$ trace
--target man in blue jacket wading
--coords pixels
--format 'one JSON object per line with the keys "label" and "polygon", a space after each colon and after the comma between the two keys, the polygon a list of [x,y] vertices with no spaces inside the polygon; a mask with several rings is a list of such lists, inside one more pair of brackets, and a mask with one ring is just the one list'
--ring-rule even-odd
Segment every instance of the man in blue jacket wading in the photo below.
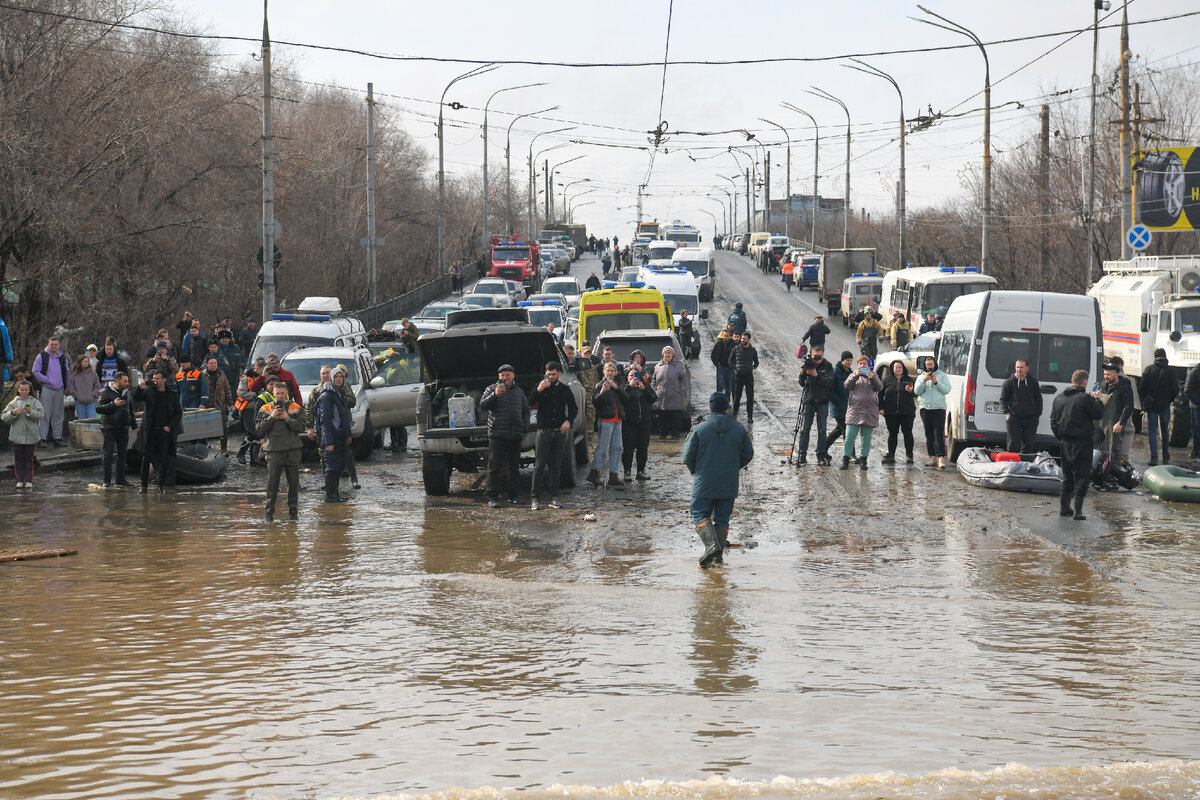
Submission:
{"label": "man in blue jacket wading", "polygon": [[691,430],[683,450],[684,462],[693,477],[691,511],[696,530],[706,549],[699,562],[703,569],[714,563],[723,563],[722,552],[728,544],[728,530],[734,502],[739,492],[739,473],[753,458],[753,447],[747,430],[729,414],[729,398],[719,391],[709,397],[709,414]]}

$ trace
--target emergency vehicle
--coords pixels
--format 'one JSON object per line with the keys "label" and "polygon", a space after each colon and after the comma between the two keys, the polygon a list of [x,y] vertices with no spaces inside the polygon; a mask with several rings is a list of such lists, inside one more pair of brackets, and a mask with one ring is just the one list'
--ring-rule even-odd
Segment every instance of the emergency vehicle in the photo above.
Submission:
{"label": "emergency vehicle", "polygon": [[490,239],[489,266],[488,276],[520,282],[526,287],[527,293],[537,292],[541,282],[539,246],[535,243],[526,243],[515,238],[507,240],[494,236]]}
{"label": "emergency vehicle", "polygon": [[928,313],[934,313],[939,319],[944,318],[952,302],[958,297],[999,288],[995,277],[983,274],[979,267],[970,266],[962,267],[939,266],[935,267],[914,267],[889,271],[884,276],[878,308],[884,316],[885,322],[890,323],[896,313],[906,316],[914,327],[919,327]]}
{"label": "emergency vehicle", "polygon": [[602,289],[587,291],[581,296],[579,308],[579,323],[577,331],[577,346],[581,351],[584,341],[594,341],[604,330],[674,330],[672,311],[660,290],[646,287],[644,283],[636,281],[628,283],[605,282]]}

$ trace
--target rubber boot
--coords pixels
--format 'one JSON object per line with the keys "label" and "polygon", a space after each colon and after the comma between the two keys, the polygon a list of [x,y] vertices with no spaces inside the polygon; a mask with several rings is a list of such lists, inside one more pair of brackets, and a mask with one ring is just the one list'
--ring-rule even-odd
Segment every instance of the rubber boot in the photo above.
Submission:
{"label": "rubber boot", "polygon": [[716,528],[709,519],[695,526],[696,531],[705,547],[705,551],[699,562],[701,568],[709,568],[713,562],[720,558],[722,551]]}
{"label": "rubber boot", "polygon": [[355,463],[351,462],[349,469],[349,475],[353,489],[360,489],[361,487],[359,482]]}
{"label": "rubber boot", "polygon": [[338,483],[339,477],[335,474],[327,474],[325,477],[325,503],[340,503],[345,502],[345,498],[341,497],[338,491]]}
{"label": "rubber boot", "polygon": [[1071,506],[1071,499],[1072,495],[1068,494],[1060,494],[1060,516],[1067,517],[1072,516],[1073,512]]}
{"label": "rubber boot", "polygon": [[839,469],[842,470],[848,470],[849,466],[851,460],[849,456],[844,455]]}
{"label": "rubber boot", "polygon": [[868,469],[867,458],[865,455],[858,458],[857,460],[860,467],[860,470],[865,471]]}
{"label": "rubber boot", "polygon": [[244,441],[239,447],[236,458],[239,463],[243,465],[247,464],[247,459],[246,454],[250,447],[250,441]]}
{"label": "rubber boot", "polygon": [[721,552],[716,557],[713,563],[718,564],[723,564],[723,551],[728,548],[728,536],[729,530],[728,526],[715,526],[718,542],[721,548]]}
{"label": "rubber boot", "polygon": [[1074,499],[1074,512],[1073,519],[1082,521],[1086,519],[1086,517],[1082,512],[1084,497],[1080,496],[1076,496]]}

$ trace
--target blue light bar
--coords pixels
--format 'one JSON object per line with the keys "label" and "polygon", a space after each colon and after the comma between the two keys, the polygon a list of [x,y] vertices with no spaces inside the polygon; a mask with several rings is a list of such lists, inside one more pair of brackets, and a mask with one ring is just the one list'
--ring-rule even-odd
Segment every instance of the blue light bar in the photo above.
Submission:
{"label": "blue light bar", "polygon": [[970,272],[977,273],[981,272],[981,267],[967,267],[962,271],[966,272]]}
{"label": "blue light bar", "polygon": [[[630,288],[642,288],[646,287],[645,282],[641,281],[635,281],[628,284]],[[650,288],[655,288],[651,286]]]}
{"label": "blue light bar", "polygon": [[517,305],[520,307],[530,307],[534,304],[530,301],[519,301]]}
{"label": "blue light bar", "polygon": [[945,266],[939,268],[939,272],[946,273],[952,273],[955,271],[953,267],[943,267]]}
{"label": "blue light bar", "polygon": [[607,281],[602,284],[603,288],[608,289],[616,288],[618,284],[615,282]]}
{"label": "blue light bar", "polygon": [[331,321],[332,317],[329,315],[313,314],[272,313],[271,320],[294,321],[323,322]]}

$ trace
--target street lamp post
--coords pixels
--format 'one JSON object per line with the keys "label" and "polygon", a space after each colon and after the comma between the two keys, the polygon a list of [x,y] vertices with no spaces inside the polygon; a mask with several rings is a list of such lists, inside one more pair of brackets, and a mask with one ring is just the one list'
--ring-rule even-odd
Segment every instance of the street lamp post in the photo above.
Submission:
{"label": "street lamp post", "polygon": [[[578,183],[591,182],[591,178],[584,178],[571,181],[565,184],[559,184],[562,188],[563,206],[563,210],[566,211],[568,207],[567,204],[567,190]],[[592,191],[598,191],[598,186],[597,188],[582,192],[578,196],[589,193]]]}
{"label": "street lamp post", "polygon": [[582,154],[558,163],[552,167],[548,167],[546,176],[547,208],[547,222],[554,222],[554,206],[553,199],[554,173],[562,166],[586,157],[586,154]]}
{"label": "street lamp post", "polygon": [[[528,160],[529,188],[528,187],[529,241],[534,241],[536,222],[535,216],[536,210],[535,197],[536,193],[533,146],[537,139],[544,135],[564,132],[573,130],[575,126],[569,126],[558,129],[536,133],[531,139],[529,147]],[[566,141],[549,149],[568,145]]]}
{"label": "street lamp post", "polygon": [[477,67],[452,79],[446,86],[439,102],[439,111],[437,129],[439,160],[438,176],[439,186],[439,234],[438,238],[439,260],[439,277],[447,274],[445,246],[445,182],[444,159],[443,115],[446,92],[458,81],[483,74],[497,69],[499,65],[489,64]]}
{"label": "street lamp post", "polygon": [[548,85],[544,82],[503,88],[493,92],[486,102],[484,109],[483,132],[483,197],[482,234],[483,252],[487,253],[489,244],[489,221],[488,217],[489,195],[488,131],[488,111],[491,100],[501,93],[520,89]]}
{"label": "street lamp post", "polygon": [[575,196],[570,199],[570,204],[568,207],[568,212],[566,218],[566,222],[573,223],[573,212],[584,206],[595,203],[595,200],[588,200],[581,203],[575,204],[574,200],[576,200],[587,192]]}
{"label": "street lamp post", "polygon": [[[715,215],[711,212],[704,208],[699,208],[698,210],[707,215],[712,219],[714,227],[714,240],[717,233],[717,219]],[[717,202],[720,203],[719,199]],[[712,199],[716,198],[709,198]],[[723,203],[722,206],[723,209]]]}
{"label": "street lamp post", "polygon": [[903,96],[902,92],[897,82],[892,76],[873,66],[857,59],[850,59],[860,66],[844,65],[852,69],[882,78],[891,83],[898,93],[900,100],[900,149],[898,203],[899,237],[899,258],[898,269],[907,266],[906,239],[906,195],[905,172],[905,147],[906,125]]}
{"label": "street lamp post", "polygon": [[730,197],[730,218],[732,223],[732,227],[728,228],[726,232],[729,233],[735,232],[738,226],[737,217],[737,191],[738,185],[735,178],[727,176],[720,175],[717,176],[730,181],[733,187],[733,191]]}
{"label": "street lamp post", "polygon": [[981,236],[981,272],[987,275],[990,271],[989,231],[991,204],[991,185],[990,122],[991,100],[990,65],[984,44],[975,33],[961,25],[931,11],[918,4],[917,6],[921,11],[942,21],[945,25],[925,19],[918,19],[918,21],[952,32],[961,34],[971,39],[979,49],[985,61],[984,115],[983,196],[983,212]]}
{"label": "street lamp post", "polygon": [[814,161],[812,207],[810,246],[815,249],[816,245],[817,218],[819,210],[819,194],[818,190],[819,172],[819,126],[814,117],[808,112],[790,103],[784,102],[783,107],[808,117],[814,126]]}
{"label": "street lamp post", "polygon": [[761,121],[779,128],[784,135],[787,142],[786,175],[785,188],[786,195],[785,214],[785,236],[790,236],[791,184],[790,186],[791,172],[791,145],[790,136],[785,128],[781,125],[768,119],[759,117]]}
{"label": "street lamp post", "polygon": [[[751,169],[747,167],[745,173],[746,207],[746,229],[747,233],[751,232],[753,224],[753,217],[752,204],[755,192],[751,189]],[[753,159],[749,155],[737,150],[730,146],[728,152],[735,157],[735,161],[737,161],[736,155],[746,156],[753,164]],[[739,169],[741,169],[741,164],[738,160]]]}
{"label": "street lamp post", "polygon": [[[766,148],[754,135],[750,133],[749,138],[750,143],[759,149],[764,169],[763,175],[764,197],[765,202],[764,209],[763,229],[770,231],[770,220],[770,175],[769,154]],[[758,177],[756,172],[754,176],[755,205],[756,207]],[[758,162],[754,161],[755,171]],[[757,215],[757,207],[754,214]]]}
{"label": "street lamp post", "polygon": [[516,116],[509,125],[507,130],[505,155],[506,161],[506,235],[511,235],[513,231],[511,195],[511,131],[514,124],[520,119],[539,114],[547,113],[558,110],[559,105],[538,111],[530,112]]}
{"label": "street lamp post", "polygon": [[844,227],[843,248],[850,248],[849,226],[850,204],[850,168],[851,146],[851,122],[849,110],[841,100],[825,91],[814,86],[809,93],[836,103],[843,109],[847,117],[846,140],[845,181],[844,194]]}

